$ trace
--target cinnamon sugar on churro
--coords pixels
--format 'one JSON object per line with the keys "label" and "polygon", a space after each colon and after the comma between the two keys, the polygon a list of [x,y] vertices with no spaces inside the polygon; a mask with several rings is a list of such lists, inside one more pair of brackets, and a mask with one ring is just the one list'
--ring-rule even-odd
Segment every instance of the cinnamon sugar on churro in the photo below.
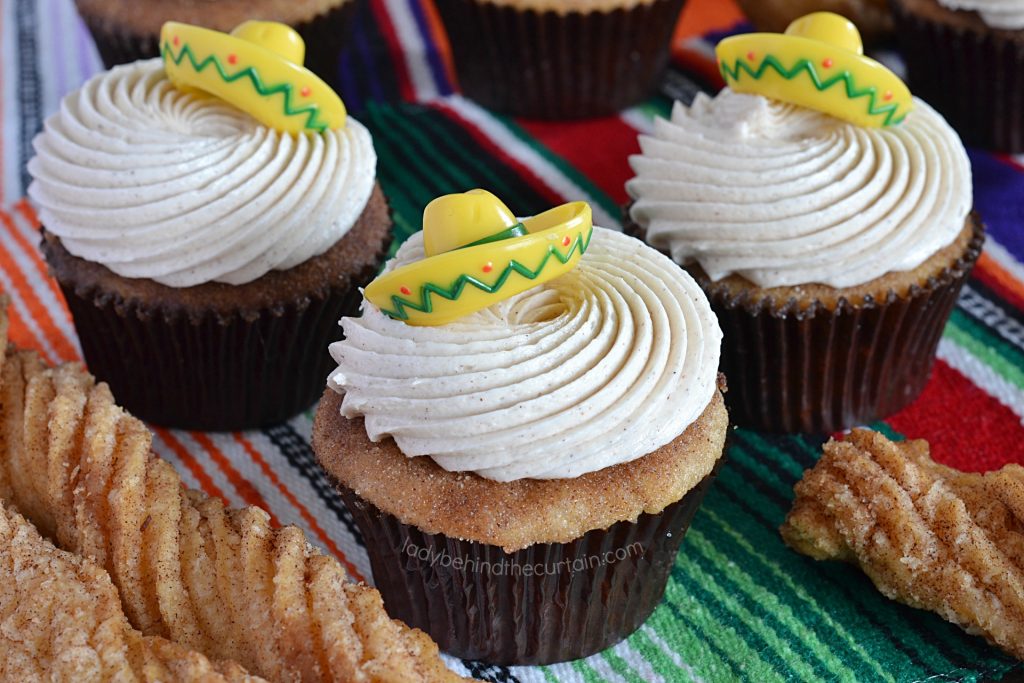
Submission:
{"label": "cinnamon sugar on churro", "polygon": [[911,606],[931,610],[970,633],[981,635],[1013,656],[1024,659],[1024,469],[1015,463],[985,474],[964,473],[932,461],[926,440],[895,442],[876,432],[856,429],[843,441],[830,440],[818,465],[807,471],[795,488],[796,500],[780,532],[788,546],[818,560],[843,560],[859,565],[884,595]]}
{"label": "cinnamon sugar on churro", "polygon": [[277,681],[429,681],[460,680],[441,663],[437,647],[427,635],[390,618],[376,589],[349,581],[341,564],[313,547],[296,527],[272,528],[268,513],[256,507],[233,509],[199,491],[185,489],[175,469],[151,451],[152,435],[145,425],[116,405],[106,384],[98,384],[78,363],[49,368],[37,354],[7,346],[7,327],[0,297],[0,495],[62,549],[87,559],[106,570],[132,626],[146,636],[159,636],[215,660],[234,660],[250,672]]}
{"label": "cinnamon sugar on churro", "polygon": [[264,680],[249,675],[234,662],[212,662],[202,655],[159,637],[143,635],[129,625],[108,574],[90,560],[59,550],[41,536],[24,518],[0,505],[0,622],[0,651],[4,652],[0,668],[0,679],[7,681],[161,681],[165,683],[200,681],[208,683],[258,683]]}

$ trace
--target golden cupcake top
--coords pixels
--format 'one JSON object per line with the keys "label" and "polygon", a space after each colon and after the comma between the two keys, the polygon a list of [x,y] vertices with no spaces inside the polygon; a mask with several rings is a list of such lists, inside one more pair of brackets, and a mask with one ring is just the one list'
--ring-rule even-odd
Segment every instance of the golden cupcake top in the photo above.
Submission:
{"label": "golden cupcake top", "polygon": [[446,195],[435,199],[424,209],[423,238],[425,258],[383,273],[366,288],[364,297],[387,315],[411,325],[441,325],[492,305],[571,271],[587,249],[593,232],[591,209],[585,202],[570,202],[519,222],[502,201],[486,190],[477,189],[464,193]]}
{"label": "golden cupcake top", "polygon": [[908,87],[891,71],[879,62],[864,56],[860,33],[854,24],[840,15],[828,12],[814,12],[792,22],[784,33],[754,33],[728,37],[715,48],[721,72],[728,86],[735,92],[751,93],[813,109],[864,127],[881,127],[900,124],[915,105]]}
{"label": "golden cupcake top", "polygon": [[197,89],[217,97],[246,112],[265,125],[282,132],[297,133],[306,131],[319,132],[341,128],[345,125],[346,111],[341,99],[323,80],[304,67],[305,45],[300,35],[291,27],[277,22],[245,21],[229,34],[197,26],[172,21],[164,24],[161,31],[161,53],[168,78],[179,89]]}

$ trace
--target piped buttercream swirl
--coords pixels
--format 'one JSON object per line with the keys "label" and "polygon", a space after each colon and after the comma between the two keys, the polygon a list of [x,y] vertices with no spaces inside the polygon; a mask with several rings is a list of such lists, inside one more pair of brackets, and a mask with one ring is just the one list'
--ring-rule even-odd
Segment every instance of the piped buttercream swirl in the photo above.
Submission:
{"label": "piped buttercream swirl", "polygon": [[1012,30],[1024,30],[1024,0],[939,0],[939,4],[949,9],[967,11],[976,11],[986,25],[992,28]]}
{"label": "piped buttercream swirl", "polygon": [[[389,318],[364,300],[362,317],[342,319],[346,339],[331,345],[330,352],[338,366],[329,379],[329,387],[344,394],[341,411],[346,417],[364,416],[368,436],[375,442],[391,435],[406,456],[429,456],[448,471],[470,471],[494,480],[569,478],[641,457],[673,440],[701,415],[715,393],[722,332],[706,298],[690,276],[664,256],[635,239],[596,227],[588,250],[575,271],[444,326],[418,328]],[[421,232],[403,244],[388,270],[424,257]]]}
{"label": "piped buttercream swirl", "polygon": [[630,216],[645,229],[649,244],[669,251],[678,263],[697,261],[714,281],[735,273],[762,287],[818,283],[840,288],[862,284],[891,271],[910,271],[957,237],[972,205],[970,163],[959,137],[933,109],[919,99],[902,124],[884,128],[859,127],[811,110],[725,89],[713,99],[700,94],[691,107],[676,103],[670,120],[657,119],[652,134],[640,136],[642,153],[629,159],[636,175],[626,186],[634,201]]}
{"label": "piped buttercream swirl", "polygon": [[34,179],[28,191],[47,230],[58,236],[71,254],[101,264],[123,277],[151,279],[174,288],[214,281],[235,284],[247,283],[272,270],[286,270],[326,251],[349,231],[368,201],[375,182],[376,157],[368,130],[349,116],[345,127],[322,134],[291,135],[265,127],[246,114],[215,98],[176,90],[165,76],[161,60],[154,59],[117,67],[92,78],[81,89],[67,96],[34,142],[36,155],[28,165]]}

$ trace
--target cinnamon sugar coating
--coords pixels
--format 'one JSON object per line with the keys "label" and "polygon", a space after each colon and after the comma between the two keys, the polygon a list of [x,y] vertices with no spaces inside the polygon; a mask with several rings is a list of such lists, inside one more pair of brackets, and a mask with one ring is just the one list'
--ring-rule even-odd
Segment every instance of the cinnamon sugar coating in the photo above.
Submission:
{"label": "cinnamon sugar coating", "polygon": [[[746,306],[759,307],[763,305],[770,310],[781,310],[788,307],[803,310],[817,307],[835,311],[843,300],[854,306],[862,306],[872,302],[884,302],[894,297],[905,298],[912,289],[926,287],[932,282],[941,280],[976,259],[984,238],[984,229],[977,214],[970,214],[963,228],[952,243],[939,250],[914,269],[902,272],[890,272],[857,286],[838,288],[816,283],[766,288],[758,287],[742,276],[734,274],[712,283],[705,272],[696,262],[684,266],[709,294],[719,293]],[[647,231],[628,220],[625,232],[644,240]]]}
{"label": "cinnamon sugar coating", "polygon": [[390,438],[375,444],[367,437],[362,418],[348,419],[340,414],[341,395],[326,390],[313,425],[313,447],[322,466],[336,480],[388,514],[427,533],[439,533],[462,540],[500,546],[508,553],[539,543],[567,543],[594,529],[604,529],[619,521],[635,521],[641,513],[656,514],[678,500],[709,474],[722,454],[728,426],[728,417],[721,391],[717,391],[700,417],[675,440],[639,459],[569,479],[532,480],[523,479],[505,483],[489,480],[471,473],[447,472],[428,457],[407,458]]}
{"label": "cinnamon sugar coating", "polygon": [[145,636],[130,626],[109,575],[91,560],[58,550],[22,517],[0,503],[0,624],[0,651],[4,652],[0,668],[0,679],[7,681],[148,681],[169,683],[199,681],[207,683],[257,683],[263,679],[248,675],[242,667],[233,662],[212,662],[202,655],[159,637]]}
{"label": "cinnamon sugar coating", "polygon": [[147,311],[160,310],[166,315],[183,313],[196,320],[210,311],[228,317],[254,318],[262,308],[280,308],[304,299],[326,297],[331,289],[348,282],[358,282],[366,271],[378,267],[381,253],[386,250],[391,227],[390,210],[381,188],[377,184],[362,213],[350,230],[327,251],[285,271],[271,271],[253,281],[240,285],[212,282],[186,287],[170,287],[148,279],[121,277],[102,265],[70,254],[56,235],[45,232],[41,247],[53,276],[65,286],[74,290],[79,296],[96,301],[113,300],[118,307]]}
{"label": "cinnamon sugar coating", "polygon": [[830,441],[824,448],[824,455],[795,487],[796,500],[780,532],[788,546],[817,560],[842,560],[859,565],[885,596],[917,608],[931,610],[970,633],[980,635],[1018,659],[1024,659],[1024,469],[1015,463],[985,474],[964,473],[932,461],[926,440],[893,442],[877,432],[856,429],[843,441]]}
{"label": "cinnamon sugar coating", "polygon": [[152,452],[152,435],[143,423],[116,406],[106,384],[98,383],[76,363],[49,368],[37,354],[7,346],[7,320],[0,310],[0,495],[62,549],[92,560],[109,573],[130,623],[146,636],[160,636],[216,660],[235,660],[248,670],[272,680],[398,682],[461,680],[441,663],[436,645],[423,633],[388,617],[378,591],[365,585],[352,583],[339,563],[313,547],[297,527],[273,528],[267,512],[255,507],[232,509],[199,491],[186,489],[174,468]]}
{"label": "cinnamon sugar coating", "polygon": [[983,232],[977,217],[972,214],[967,220],[964,227],[953,242],[935,253],[914,269],[902,272],[890,272],[861,285],[840,288],[814,283],[766,288],[757,287],[739,275],[732,275],[712,283],[697,263],[685,267],[706,290],[727,291],[731,298],[741,298],[752,306],[764,301],[773,303],[768,308],[779,309],[794,301],[800,310],[820,305],[827,310],[836,310],[843,299],[857,307],[871,301],[883,302],[892,297],[905,298],[912,289],[927,286],[929,282],[945,277],[947,273],[958,268],[961,260],[974,260],[973,249],[980,250]]}

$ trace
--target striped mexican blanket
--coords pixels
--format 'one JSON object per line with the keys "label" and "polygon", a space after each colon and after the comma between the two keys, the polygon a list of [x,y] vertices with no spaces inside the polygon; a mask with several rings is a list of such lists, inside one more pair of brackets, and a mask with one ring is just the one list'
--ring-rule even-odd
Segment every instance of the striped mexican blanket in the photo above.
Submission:
{"label": "striped mexican blanket", "polygon": [[[819,438],[769,436],[741,430],[734,440],[727,463],[688,533],[663,601],[651,619],[629,640],[588,660],[542,668],[510,668],[449,660],[455,670],[491,681],[726,681],[827,680],[890,681],[999,679],[1017,666],[997,651],[934,616],[895,604],[880,596],[861,573],[845,566],[817,564],[784,548],[776,530],[789,506],[793,484],[821,452]],[[570,124],[517,121],[495,115],[458,96],[430,0],[368,0],[343,62],[346,104],[373,132],[379,157],[379,178],[395,210],[396,242],[417,230],[422,208],[433,196],[480,186],[491,189],[524,215],[569,200],[589,200],[598,225],[618,227],[630,154],[638,150],[635,136],[670,106],[665,96],[616,117]],[[1024,456],[1024,160],[972,151],[977,205],[991,230],[987,247],[944,335],[932,381],[919,401],[877,427],[912,437],[928,437],[939,460],[970,469],[989,469]],[[0,75],[2,131],[0,145],[0,285],[12,298],[13,338],[19,345],[36,348],[50,361],[79,359],[80,351],[69,314],[38,253],[38,222],[23,198],[31,139],[62,96],[102,67],[70,0],[3,0],[0,15]],[[157,429],[156,450],[177,466],[186,482],[234,504],[256,504],[270,511],[276,523],[295,524],[342,561],[356,579],[373,580],[352,519],[319,470],[309,447],[312,412],[270,429],[233,434],[205,434]],[[717,30],[735,30],[739,15],[730,1],[690,0],[682,31],[701,34],[676,44],[677,67],[665,82],[668,93],[686,98],[701,84],[713,88],[719,83],[710,57]]]}

